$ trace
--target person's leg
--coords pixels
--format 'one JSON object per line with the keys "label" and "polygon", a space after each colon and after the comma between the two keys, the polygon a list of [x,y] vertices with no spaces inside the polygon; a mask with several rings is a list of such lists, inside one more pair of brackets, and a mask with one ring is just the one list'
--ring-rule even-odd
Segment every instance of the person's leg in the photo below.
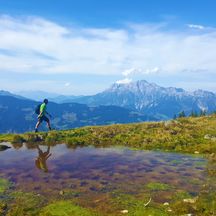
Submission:
{"label": "person's leg", "polygon": [[51,130],[51,126],[50,121],[46,116],[45,118],[46,123],[47,121],[47,125],[49,129],[50,130]]}
{"label": "person's leg", "polygon": [[38,128],[41,123],[40,119],[38,119],[38,121],[35,127],[35,132],[38,132]]}
{"label": "person's leg", "polygon": [[49,120],[47,123],[49,130],[51,130],[51,125]]}

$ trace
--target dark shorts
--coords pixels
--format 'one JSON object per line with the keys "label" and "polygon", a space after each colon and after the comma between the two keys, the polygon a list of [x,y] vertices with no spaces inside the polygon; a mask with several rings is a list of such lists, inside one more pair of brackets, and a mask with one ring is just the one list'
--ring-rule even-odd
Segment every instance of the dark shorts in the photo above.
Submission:
{"label": "dark shorts", "polygon": [[45,115],[39,118],[40,123],[41,122],[46,121],[44,122],[49,122],[48,116],[47,118]]}

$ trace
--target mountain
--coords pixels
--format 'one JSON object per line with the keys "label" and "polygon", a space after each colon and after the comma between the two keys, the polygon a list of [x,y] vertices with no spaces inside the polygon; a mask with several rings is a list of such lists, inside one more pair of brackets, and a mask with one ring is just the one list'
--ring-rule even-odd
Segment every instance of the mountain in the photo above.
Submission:
{"label": "mountain", "polygon": [[73,101],[74,99],[78,99],[79,97],[83,97],[81,96],[77,96],[69,95],[71,96],[64,95],[60,95],[58,96],[49,98],[48,96],[49,101],[51,101],[57,103],[69,103]]}
{"label": "mountain", "polygon": [[[150,120],[156,120],[156,119],[148,117],[142,114],[123,108],[115,106],[107,106],[89,107],[86,105],[74,103],[57,104],[57,103],[50,102],[48,105],[48,111],[54,116],[51,120],[52,124],[55,129],[67,129],[89,125],[101,125],[119,123],[123,123],[138,122]],[[25,99],[21,99],[11,96],[0,95],[0,133],[8,133],[33,131],[37,120],[37,115],[33,113],[38,103],[34,101]],[[45,129],[45,125],[44,123],[41,129]]]}
{"label": "mountain", "polygon": [[[37,101],[42,101],[46,98],[50,101],[57,103],[69,103],[73,101],[73,99],[76,99],[82,96],[65,95],[61,95],[56,93],[52,93],[44,91],[19,91],[21,92],[17,92],[17,94],[29,99]],[[1,91],[0,93],[1,95]],[[13,96],[12,94],[11,96]]]}
{"label": "mountain", "polygon": [[17,92],[17,94],[29,99],[37,101],[43,101],[43,99],[48,98],[54,98],[59,96],[60,95],[56,93],[52,93],[43,91],[19,91],[21,92]]}
{"label": "mountain", "polygon": [[184,110],[188,115],[192,110],[198,112],[201,110],[205,110],[209,112],[216,110],[216,94],[207,91],[199,90],[192,92],[185,91],[184,89],[171,87],[166,88],[157,85],[153,83],[149,83],[144,80],[140,80],[142,81],[133,82],[126,84],[119,84],[115,83],[108,89],[102,92],[92,96],[86,96],[75,99],[72,101],[74,102],[86,104],[90,106],[107,105],[112,105],[119,106],[143,113],[145,114],[152,115],[162,120],[172,118],[176,114]]}
{"label": "mountain", "polygon": [[28,99],[26,98],[16,94],[14,94],[8,91],[0,90],[0,96],[10,96],[21,99]]}

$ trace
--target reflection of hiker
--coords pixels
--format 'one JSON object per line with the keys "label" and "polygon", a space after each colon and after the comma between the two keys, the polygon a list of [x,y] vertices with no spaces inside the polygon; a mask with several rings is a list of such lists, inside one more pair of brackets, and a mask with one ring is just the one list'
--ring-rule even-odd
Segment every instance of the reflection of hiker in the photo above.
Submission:
{"label": "reflection of hiker", "polygon": [[51,116],[46,110],[47,105],[48,103],[48,99],[44,99],[44,102],[40,105],[38,105],[35,111],[36,114],[38,114],[38,121],[35,128],[35,132],[38,132],[38,128],[40,124],[44,121],[48,122],[47,123],[47,127],[48,125],[49,130],[51,130],[50,120],[49,119],[46,115],[46,114],[49,115],[50,118]]}
{"label": "reflection of hiker", "polygon": [[39,147],[38,145],[36,146],[38,150],[38,156],[36,160],[35,161],[35,166],[39,169],[45,171],[43,172],[48,172],[48,169],[46,163],[47,159],[52,155],[50,152],[50,146],[48,146],[47,151],[43,152]]}

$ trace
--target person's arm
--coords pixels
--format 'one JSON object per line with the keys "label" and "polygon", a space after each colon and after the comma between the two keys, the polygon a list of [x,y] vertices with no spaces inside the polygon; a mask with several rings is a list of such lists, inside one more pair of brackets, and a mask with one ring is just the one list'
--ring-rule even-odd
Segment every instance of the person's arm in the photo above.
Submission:
{"label": "person's arm", "polygon": [[52,117],[51,114],[46,111],[46,114],[50,116],[51,117]]}
{"label": "person's arm", "polygon": [[41,117],[43,113],[43,111],[40,111],[40,115],[39,113],[38,117]]}
{"label": "person's arm", "polygon": [[47,157],[46,155],[46,160],[53,154],[50,153]]}

